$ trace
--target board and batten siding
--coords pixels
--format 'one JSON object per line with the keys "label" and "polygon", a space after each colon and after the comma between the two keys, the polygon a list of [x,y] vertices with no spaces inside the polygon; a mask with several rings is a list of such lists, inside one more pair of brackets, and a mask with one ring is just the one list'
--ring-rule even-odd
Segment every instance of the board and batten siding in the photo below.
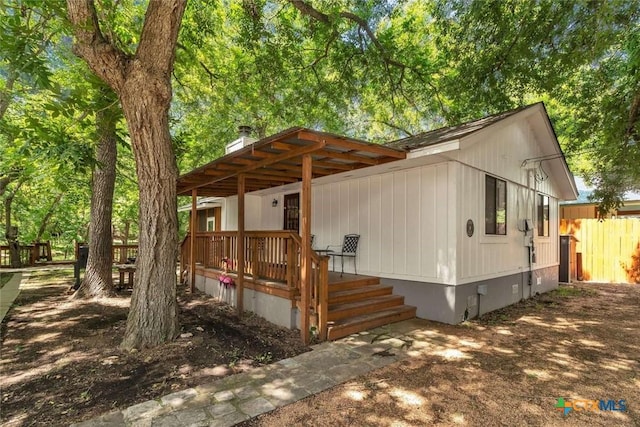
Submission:
{"label": "board and batten siding", "polygon": [[[261,230],[262,203],[262,197],[246,194],[245,197],[245,230]],[[222,222],[221,226],[223,231],[233,231],[237,230],[238,221],[238,201],[237,196],[226,197],[222,210]]]}
{"label": "board and batten siding", "polygon": [[[358,273],[414,281],[450,284],[455,284],[456,253],[454,224],[449,220],[455,217],[456,174],[451,163],[418,167],[359,178],[347,179],[338,182],[312,185],[312,232],[315,236],[314,248],[323,249],[330,245],[341,245],[344,234],[361,234],[358,251]],[[295,191],[263,195],[261,206],[262,218],[261,229],[282,229],[282,201],[284,195]],[[345,259],[345,271],[353,272],[352,260]],[[273,199],[279,200],[277,208],[271,207]],[[339,269],[339,258],[335,269]]]}
{"label": "board and batten siding", "polygon": [[[559,261],[558,212],[557,191],[550,179],[537,183],[530,170],[522,167],[523,161],[545,155],[540,149],[531,130],[526,121],[519,121],[494,129],[486,129],[461,142],[461,150],[451,155],[458,162],[459,186],[457,221],[459,225],[458,248],[457,283],[461,284],[525,271],[529,268],[527,248],[524,243],[524,233],[518,229],[523,219],[534,220],[534,242],[537,258],[534,269],[557,265]],[[488,174],[507,181],[507,236],[485,235],[485,177]],[[539,193],[549,196],[549,237],[537,237],[536,210],[537,197]],[[475,229],[473,236],[468,237],[465,230],[468,218],[474,221]]]}

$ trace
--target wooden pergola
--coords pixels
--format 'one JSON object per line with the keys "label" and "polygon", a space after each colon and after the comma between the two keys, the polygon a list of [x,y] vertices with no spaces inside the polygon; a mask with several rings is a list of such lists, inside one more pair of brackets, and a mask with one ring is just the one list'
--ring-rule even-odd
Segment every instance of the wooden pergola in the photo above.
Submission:
{"label": "wooden pergola", "polygon": [[[302,243],[301,254],[301,303],[305,306],[309,300],[309,285],[311,278],[311,182],[315,178],[341,173],[407,158],[404,151],[341,136],[298,127],[294,127],[258,141],[250,145],[226,155],[179,177],[177,185],[177,195],[192,197],[192,212],[190,230],[196,231],[196,207],[198,196],[238,196],[238,244],[237,308],[239,312],[243,312],[243,297],[245,257],[244,239],[245,227],[245,194],[251,192],[298,182],[302,182],[300,206],[301,211],[300,230]],[[192,291],[195,285],[195,239],[190,240],[190,281]],[[302,315],[301,330],[308,331],[308,320]]]}

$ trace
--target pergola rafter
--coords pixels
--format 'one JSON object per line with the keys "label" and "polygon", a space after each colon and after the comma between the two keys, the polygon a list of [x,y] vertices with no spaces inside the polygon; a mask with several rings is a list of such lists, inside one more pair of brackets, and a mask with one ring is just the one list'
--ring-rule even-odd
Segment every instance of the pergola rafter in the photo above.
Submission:
{"label": "pergola rafter", "polygon": [[[217,196],[225,197],[237,193],[237,174],[245,174],[245,190],[249,192],[278,186],[303,180],[303,156],[308,153],[312,159],[311,178],[320,177],[403,159],[407,154],[403,151],[336,135],[302,128],[292,128],[278,134],[258,141],[246,147],[215,160],[180,177],[178,181],[178,195],[191,195],[191,191],[197,189],[198,195]],[[230,193],[229,188],[236,188]]]}

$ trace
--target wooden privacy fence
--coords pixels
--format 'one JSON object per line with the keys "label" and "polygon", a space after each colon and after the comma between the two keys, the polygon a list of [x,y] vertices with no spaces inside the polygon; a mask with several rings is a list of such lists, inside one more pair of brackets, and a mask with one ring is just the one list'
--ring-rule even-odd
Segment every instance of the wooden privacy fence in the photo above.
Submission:
{"label": "wooden privacy fence", "polygon": [[594,219],[583,219],[561,220],[560,233],[572,235],[576,238],[576,254],[581,260],[581,272],[579,262],[578,271],[578,279],[587,281],[598,282],[627,283],[640,283],[640,218],[617,218],[604,220]]}

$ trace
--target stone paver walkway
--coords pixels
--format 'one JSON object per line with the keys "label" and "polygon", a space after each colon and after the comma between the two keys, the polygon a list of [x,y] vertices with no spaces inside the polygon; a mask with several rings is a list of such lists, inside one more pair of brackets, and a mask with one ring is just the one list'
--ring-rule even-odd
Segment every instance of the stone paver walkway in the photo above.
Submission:
{"label": "stone paver walkway", "polygon": [[[20,292],[20,285],[23,280],[28,280],[29,275],[28,273],[12,272],[13,276],[0,290],[0,322],[2,321]],[[2,274],[11,274],[8,272],[2,271]]]}
{"label": "stone paver walkway", "polygon": [[243,373],[230,376],[206,385],[180,391],[155,400],[151,400],[74,425],[76,427],[117,427],[128,426],[143,427],[230,426],[325,390],[371,371],[419,353],[430,345],[426,341],[429,335],[421,333],[427,322],[419,319],[412,319],[347,337],[337,341],[322,343],[313,347],[312,351]]}

